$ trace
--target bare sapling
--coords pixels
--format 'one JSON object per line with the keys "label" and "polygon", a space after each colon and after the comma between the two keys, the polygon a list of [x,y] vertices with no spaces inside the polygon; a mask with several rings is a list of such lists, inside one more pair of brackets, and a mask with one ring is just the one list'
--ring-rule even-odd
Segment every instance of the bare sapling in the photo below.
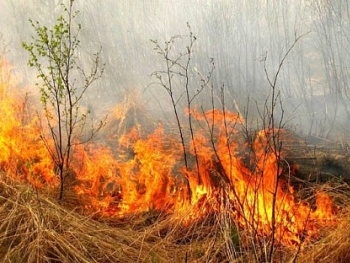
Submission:
{"label": "bare sapling", "polygon": [[[271,220],[270,224],[271,230],[270,240],[266,240],[262,250],[265,257],[265,262],[274,262],[274,258],[276,231],[276,219],[279,212],[276,206],[277,198],[277,194],[280,178],[279,172],[283,166],[284,160],[282,157],[283,140],[282,135],[282,131],[285,127],[284,113],[283,104],[280,91],[277,84],[278,79],[284,64],[287,58],[301,38],[307,34],[301,34],[303,35],[295,36],[294,41],[284,54],[281,59],[274,74],[271,76],[268,72],[266,63],[267,61],[267,52],[263,60],[264,64],[264,72],[270,88],[270,96],[265,101],[262,111],[259,112],[262,123],[262,129],[267,142],[264,150],[266,154],[261,157],[265,159],[267,155],[271,153],[275,156],[277,173],[274,178],[274,186],[272,190],[272,203]],[[264,162],[267,160],[256,160],[256,162]],[[280,111],[278,116],[275,112]],[[264,171],[261,171],[263,177]]]}
{"label": "bare sapling", "polygon": [[[192,68],[191,64],[193,56],[193,49],[196,39],[192,32],[189,24],[187,24],[189,31],[189,35],[180,35],[172,36],[169,40],[165,42],[163,46],[156,40],[151,40],[155,46],[154,50],[165,60],[165,69],[153,72],[152,74],[157,80],[157,84],[164,88],[170,97],[172,108],[174,113],[179,134],[181,141],[184,160],[186,169],[190,169],[189,159],[189,155],[187,147],[186,134],[185,129],[188,127],[190,139],[190,144],[193,148],[194,156],[198,173],[197,180],[199,185],[203,184],[201,178],[199,171],[199,163],[194,135],[193,118],[192,114],[193,104],[197,96],[201,94],[208,85],[212,76],[212,72],[214,71],[214,62],[208,74],[204,79],[201,75],[200,78],[200,84],[194,84],[191,80]],[[187,121],[183,122],[180,113],[180,102],[183,102],[183,96],[187,110],[188,116]],[[184,39],[188,42],[183,51],[177,52],[175,49],[175,44]]]}

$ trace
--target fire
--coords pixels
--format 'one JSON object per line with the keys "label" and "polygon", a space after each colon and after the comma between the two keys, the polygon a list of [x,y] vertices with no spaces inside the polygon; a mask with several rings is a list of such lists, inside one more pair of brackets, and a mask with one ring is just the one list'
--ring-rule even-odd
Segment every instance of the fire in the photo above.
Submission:
{"label": "fire", "polygon": [[[288,176],[293,176],[284,170],[283,154],[271,138],[284,132],[273,129],[265,129],[259,132],[249,147],[239,138],[239,129],[243,124],[242,118],[236,113],[215,109],[204,112],[193,110],[187,112],[193,119],[193,137],[187,134],[185,140],[186,145],[182,144],[177,134],[166,132],[166,127],[160,125],[151,133],[146,136],[142,135],[139,126],[118,137],[112,136],[112,144],[98,144],[80,145],[75,149],[72,169],[77,181],[74,189],[78,195],[85,197],[85,209],[100,213],[105,216],[120,217],[132,213],[144,212],[153,209],[176,217],[185,224],[190,224],[193,220],[224,211],[242,227],[254,230],[257,235],[265,236],[274,231],[276,240],[287,245],[299,244],[306,238],[317,236],[319,229],[335,219],[336,210],[331,198],[327,194],[319,192],[313,205],[295,198],[294,191],[288,180]],[[1,115],[0,124],[0,169],[13,177],[26,180],[38,188],[47,185],[57,185],[58,180],[54,172],[54,166],[45,146],[49,141],[43,141],[40,136],[42,132],[35,114],[30,114],[26,99],[15,95],[17,83],[10,79],[10,67],[5,61],[1,61],[0,96],[1,101],[0,110]],[[184,163],[183,146],[188,153],[187,168]],[[114,114],[121,114],[120,106]],[[252,153],[247,156],[246,152]]]}
{"label": "fire", "polygon": [[[243,121],[237,114],[215,110],[203,112],[191,111],[192,116],[202,128],[195,130],[193,140],[189,140],[189,159],[190,167],[185,167],[182,154],[182,146],[177,136],[165,133],[164,127],[160,126],[151,134],[142,139],[138,130],[134,129],[120,137],[118,143],[119,147],[114,157],[113,151],[105,152],[105,149],[93,149],[89,155],[97,158],[92,160],[84,159],[84,166],[88,167],[90,162],[93,171],[86,168],[80,173],[81,181],[87,180],[88,184],[79,186],[79,192],[95,197],[87,208],[99,211],[106,216],[121,216],[131,213],[144,212],[152,208],[178,217],[186,224],[196,219],[205,217],[209,213],[219,212],[229,206],[232,217],[240,223],[242,227],[251,228],[264,235],[275,231],[276,239],[285,244],[290,245],[300,244],[305,238],[315,236],[322,225],[333,221],[336,210],[330,197],[324,193],[318,192],[315,206],[295,199],[293,190],[282,170],[283,157],[281,152],[276,152],[276,148],[271,140],[272,133],[284,133],[277,130],[263,130],[258,133],[253,144],[254,160],[255,167],[250,169],[239,153],[245,146],[238,143],[235,139],[238,132],[238,127]],[[100,167],[98,160],[103,160]]]}
{"label": "fire", "polygon": [[50,157],[40,136],[41,132],[37,124],[37,119],[35,115],[35,110],[30,108],[27,102],[28,97],[19,95],[19,83],[12,73],[12,66],[4,59],[0,59],[0,116],[0,147],[1,151],[0,158],[0,170],[5,172],[16,178],[27,181],[38,188],[48,184],[51,185],[57,183],[57,179],[53,172],[53,166]]}

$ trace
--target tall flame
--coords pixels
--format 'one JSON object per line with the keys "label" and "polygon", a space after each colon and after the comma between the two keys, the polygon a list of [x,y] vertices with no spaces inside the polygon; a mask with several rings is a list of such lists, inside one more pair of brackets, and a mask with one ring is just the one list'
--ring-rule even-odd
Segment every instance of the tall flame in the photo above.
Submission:
{"label": "tall flame", "polygon": [[[251,149],[254,154],[253,167],[243,160],[239,152],[246,148],[235,140],[238,131],[237,126],[243,122],[237,114],[217,109],[201,113],[195,111],[189,112],[201,128],[194,131],[193,140],[189,140],[189,167],[184,166],[181,143],[173,134],[166,134],[162,125],[144,139],[135,128],[120,137],[118,143],[119,147],[116,151],[117,158],[113,158],[113,152],[105,149],[93,149],[89,155],[95,157],[89,160],[84,159],[84,168],[79,175],[80,180],[89,182],[76,187],[80,193],[88,193],[95,197],[89,205],[91,209],[97,210],[108,216],[120,216],[128,213],[143,212],[151,208],[174,215],[180,213],[182,222],[191,222],[191,220],[205,217],[207,213],[217,212],[230,206],[230,215],[244,227],[255,229],[262,235],[274,232],[277,240],[288,245],[299,244],[307,237],[315,236],[321,226],[334,220],[336,210],[329,196],[321,192],[317,194],[315,207],[294,197],[294,191],[282,170],[283,157],[271,140],[272,136],[284,132],[267,128],[258,133]],[[100,166],[98,160],[102,161]]]}
{"label": "tall flame", "polygon": [[[76,194],[86,197],[85,208],[98,212],[106,216],[123,216],[128,214],[147,211],[151,208],[176,216],[181,214],[181,222],[188,224],[193,220],[203,218],[209,213],[216,213],[224,210],[243,227],[253,229],[261,236],[274,231],[277,240],[287,245],[300,244],[304,238],[317,235],[319,228],[333,219],[337,212],[330,197],[319,191],[314,205],[296,199],[293,190],[283,169],[283,156],[271,138],[284,132],[273,129],[265,129],[259,132],[252,144],[248,147],[239,139],[237,128],[244,122],[239,115],[228,111],[214,109],[206,112],[188,111],[193,121],[192,133],[185,138],[185,146],[176,135],[165,132],[165,128],[160,124],[149,136],[141,136],[140,129],[133,128],[129,132],[112,139],[114,145],[110,146],[97,144],[79,145],[75,150],[72,168],[78,182],[75,187]],[[41,139],[42,131],[37,124],[36,115],[30,114],[26,99],[15,95],[17,83],[10,79],[10,65],[3,60],[0,63],[0,115],[0,169],[10,175],[28,181],[37,187],[48,185],[57,185],[58,180],[54,173],[54,166],[44,144],[52,143]],[[184,163],[183,146],[188,154],[187,168]],[[248,159],[244,155],[245,150],[252,153]]]}
{"label": "tall flame", "polygon": [[28,97],[19,95],[19,84],[12,72],[12,67],[5,59],[1,59],[0,64],[0,147],[1,151],[0,156],[0,170],[5,172],[19,179],[27,181],[35,186],[40,187],[48,183],[51,185],[57,183],[57,179],[53,172],[53,165],[43,142],[40,137],[41,132],[37,124],[37,120],[35,114],[35,110],[31,109],[27,101]]}

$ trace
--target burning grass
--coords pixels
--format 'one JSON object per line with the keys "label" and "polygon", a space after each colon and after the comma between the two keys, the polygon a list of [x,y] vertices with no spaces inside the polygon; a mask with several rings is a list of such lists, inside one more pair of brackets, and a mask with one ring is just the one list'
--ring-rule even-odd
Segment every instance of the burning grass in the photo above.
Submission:
{"label": "burning grass", "polygon": [[[151,262],[153,258],[163,262],[171,262],[173,258],[164,248],[160,237],[148,232],[143,229],[135,230],[129,229],[127,225],[123,227],[112,227],[60,205],[52,198],[39,194],[28,186],[16,184],[9,180],[0,180],[0,262],[141,262]],[[166,247],[171,250],[171,245]]]}
{"label": "burning grass", "polygon": [[324,237],[318,241],[311,244],[301,253],[299,262],[303,263],[312,262],[326,263],[331,262],[343,263],[350,262],[350,232],[346,230],[349,229],[350,223],[350,214],[348,208],[345,215],[341,221],[340,219],[337,228],[327,232]]}
{"label": "burning grass", "polygon": [[[227,214],[228,220],[235,223],[239,229],[243,229],[256,239],[264,238],[268,247],[275,241],[286,246],[301,246],[304,242],[318,236],[319,229],[334,223],[338,209],[330,196],[320,189],[308,195],[308,200],[296,197],[295,191],[289,180],[294,176],[289,165],[283,166],[280,157],[274,152],[268,139],[270,130],[263,130],[258,132],[252,147],[253,152],[248,165],[238,153],[238,149],[244,152],[249,152],[249,148],[239,143],[236,127],[238,116],[233,113],[224,115],[219,111],[205,113],[197,118],[202,121],[215,120],[215,134],[208,135],[200,130],[195,132],[195,139],[192,143],[190,168],[182,167],[181,146],[175,138],[164,131],[163,127],[159,127],[147,136],[142,137],[135,129],[119,137],[119,157],[129,153],[128,158],[121,160],[115,157],[110,149],[102,148],[90,148],[91,152],[81,151],[79,157],[83,164],[76,176],[79,182],[75,189],[78,195],[86,197],[85,208],[107,217],[123,217],[133,213],[141,213],[153,209],[168,215],[187,225],[211,215],[221,215],[223,210]],[[196,144],[197,154],[192,151]],[[243,241],[245,247],[251,245]]]}
{"label": "burning grass", "polygon": [[[2,176],[0,183],[0,262],[7,262],[134,262],[225,262],[225,241],[222,237],[222,230],[212,217],[205,218],[186,227],[172,217],[162,215],[158,212],[151,210],[147,212],[129,216],[121,220],[82,215],[78,210],[73,210],[57,203],[49,194],[39,193],[26,185],[20,184]],[[70,208],[73,202],[68,202]]]}
{"label": "burning grass", "polygon": [[[85,216],[73,196],[66,196],[66,203],[60,204],[48,193],[38,192],[26,185],[16,183],[3,175],[0,182],[0,262],[7,262],[182,262],[264,262],[264,252],[259,250],[258,243],[251,242],[264,242],[264,237],[255,240],[251,233],[239,227],[236,222],[231,220],[229,208],[218,213],[208,214],[205,218],[194,220],[187,225],[176,216],[166,215],[154,210],[150,210],[144,213],[130,214],[122,219],[102,218],[95,215]],[[337,219],[338,225],[330,230],[325,227],[318,239],[306,244],[295,262],[349,262],[349,234],[346,230],[350,223],[350,212],[344,208],[344,214]],[[291,248],[277,245],[273,262],[292,262],[295,255],[299,252],[298,248]],[[341,191],[332,185],[333,195],[340,200],[349,199],[345,191]],[[75,202],[76,209],[71,209]]]}
{"label": "burning grass", "polygon": [[[245,123],[237,113],[216,109],[197,111],[193,109],[187,112],[194,121],[189,135],[182,142],[162,125],[157,125],[153,132],[145,133],[142,127],[131,127],[110,138],[109,143],[101,144],[91,143],[84,145],[77,143],[69,168],[66,172],[64,204],[59,204],[52,195],[57,191],[58,180],[52,160],[43,141],[41,135],[45,130],[38,128],[36,119],[25,106],[26,101],[13,95],[13,88],[5,78],[1,83],[1,95],[0,113],[7,118],[0,119],[0,172],[0,261],[7,262],[283,262],[296,258],[300,251],[305,253],[311,248],[313,257],[318,258],[323,255],[316,250],[334,239],[328,233],[343,222],[339,217],[341,208],[348,207],[347,188],[339,185],[325,185],[321,188],[305,184],[298,184],[305,190],[299,194],[291,183],[294,175],[292,168],[277,145],[281,144],[285,133],[284,129],[266,128],[256,132],[249,142],[243,140],[238,128]],[[117,121],[129,120],[128,116],[114,116]]]}

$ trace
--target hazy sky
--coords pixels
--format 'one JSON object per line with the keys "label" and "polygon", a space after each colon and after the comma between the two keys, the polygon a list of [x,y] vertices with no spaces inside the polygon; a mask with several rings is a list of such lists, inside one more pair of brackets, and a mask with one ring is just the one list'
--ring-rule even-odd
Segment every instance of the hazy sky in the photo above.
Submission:
{"label": "hazy sky", "polygon": [[[84,65],[88,63],[88,55],[102,47],[106,70],[103,79],[98,88],[101,100],[113,104],[135,89],[141,91],[146,97],[158,100],[157,105],[166,108],[169,103],[166,94],[159,87],[145,88],[155,80],[150,77],[151,72],[164,68],[164,60],[153,50],[154,46],[149,39],[157,40],[161,43],[175,35],[188,34],[187,21],[197,39],[193,51],[193,62],[191,66],[193,89],[197,84],[195,69],[205,75],[210,67],[210,58],[214,59],[216,69],[213,78],[213,85],[218,89],[224,83],[229,99],[236,101],[243,110],[248,97],[259,101],[265,101],[270,91],[267,76],[273,79],[283,56],[292,45],[298,36],[309,33],[300,39],[284,62],[277,84],[289,115],[294,120],[297,127],[307,132],[317,133],[322,126],[327,130],[334,126],[327,121],[347,119],[347,106],[343,107],[348,100],[348,82],[350,66],[350,20],[349,5],[346,0],[327,1],[323,0],[246,1],[238,0],[143,0],[124,1],[106,0],[97,2],[92,0],[76,0],[76,9],[80,11],[78,18],[82,26],[81,36],[82,44],[80,56]],[[27,0],[4,0],[0,13],[1,32],[5,43],[9,44],[8,57],[21,73],[28,77],[28,82],[35,82],[32,71],[27,70],[26,62],[28,57],[21,47],[21,41],[29,41],[34,32],[27,20],[30,18],[46,25],[52,24],[61,12],[60,3],[65,1]],[[183,52],[187,43],[180,41],[174,44],[176,52]],[[321,96],[331,93],[331,99]],[[147,99],[145,103],[154,104]]]}

